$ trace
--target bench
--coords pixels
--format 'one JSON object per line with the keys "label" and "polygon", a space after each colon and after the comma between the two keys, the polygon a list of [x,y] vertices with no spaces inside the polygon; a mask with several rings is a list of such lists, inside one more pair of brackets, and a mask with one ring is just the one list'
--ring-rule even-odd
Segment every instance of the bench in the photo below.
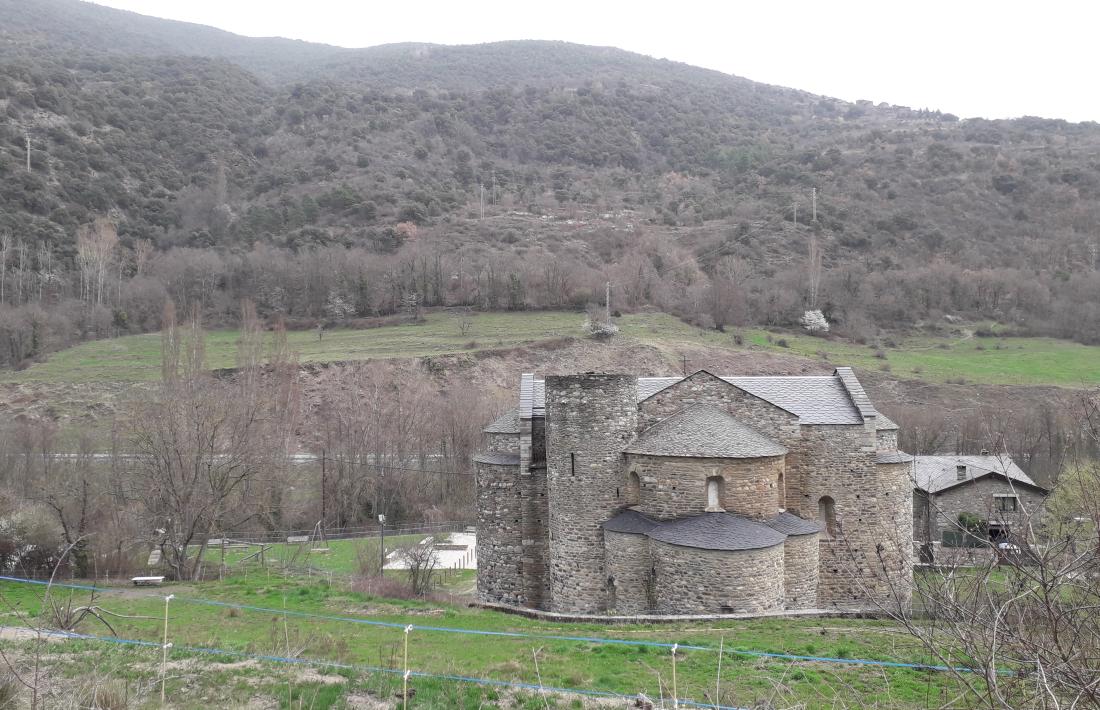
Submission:
{"label": "bench", "polygon": [[165,578],[164,576],[138,576],[131,579],[132,583],[136,586],[158,586],[162,584]]}
{"label": "bench", "polygon": [[286,538],[287,544],[301,544],[306,543],[310,541],[310,535],[302,535],[300,536],[289,536]]}

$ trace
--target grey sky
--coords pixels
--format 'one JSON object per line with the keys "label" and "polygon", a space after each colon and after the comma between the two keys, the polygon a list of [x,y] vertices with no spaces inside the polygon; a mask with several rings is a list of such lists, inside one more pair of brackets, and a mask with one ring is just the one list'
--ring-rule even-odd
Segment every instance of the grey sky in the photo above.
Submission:
{"label": "grey sky", "polygon": [[1097,59],[1095,30],[1100,8],[1089,2],[946,1],[812,2],[697,2],[690,0],[612,2],[564,0],[535,3],[491,0],[484,2],[293,0],[96,0],[102,4],[157,16],[200,23],[251,36],[280,36],[351,47],[408,41],[465,44],[511,39],[555,39],[595,45],[608,45],[848,100],[866,99],[923,108],[936,108],[963,116],[1007,117],[1033,115],[1079,121],[1100,119],[1100,92],[1095,91]]}

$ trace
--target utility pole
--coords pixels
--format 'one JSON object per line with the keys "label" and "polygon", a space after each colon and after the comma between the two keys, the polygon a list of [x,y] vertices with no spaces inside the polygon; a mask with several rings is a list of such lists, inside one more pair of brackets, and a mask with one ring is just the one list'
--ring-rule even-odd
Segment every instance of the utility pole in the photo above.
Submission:
{"label": "utility pole", "polygon": [[323,536],[326,517],[326,452],[324,448],[322,448],[321,471],[321,530]]}
{"label": "utility pole", "polygon": [[686,354],[682,354],[681,359],[682,357],[682,372],[684,377],[687,377],[688,373],[687,371],[688,365],[688,360]]}
{"label": "utility pole", "polygon": [[26,166],[27,173],[32,171],[31,158],[31,139],[29,129],[24,127],[25,148]]}
{"label": "utility pole", "polygon": [[611,323],[610,295],[611,293],[611,282],[607,280],[606,284],[605,303],[605,319],[607,323]]}
{"label": "utility pole", "polygon": [[816,223],[817,221],[817,210],[816,206],[817,202],[816,191],[816,186],[812,190],[812,221]]}
{"label": "utility pole", "polygon": [[796,201],[793,205],[793,220],[796,227],[798,223],[798,204]]}
{"label": "utility pole", "polygon": [[480,217],[483,221],[485,214],[484,215],[485,198],[485,194],[484,185],[481,183],[479,183],[480,203]]}

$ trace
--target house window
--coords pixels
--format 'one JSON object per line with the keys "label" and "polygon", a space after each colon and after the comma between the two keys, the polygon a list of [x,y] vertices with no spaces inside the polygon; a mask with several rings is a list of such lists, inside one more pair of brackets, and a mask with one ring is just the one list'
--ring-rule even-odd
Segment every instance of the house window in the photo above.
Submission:
{"label": "house window", "polygon": [[637,505],[640,501],[640,480],[639,475],[634,470],[629,473],[626,491],[626,505]]}
{"label": "house window", "polygon": [[1018,497],[1013,495],[1002,495],[996,497],[996,507],[999,512],[1018,512]]}
{"label": "house window", "polygon": [[720,476],[713,476],[706,479],[706,512],[723,512],[722,501],[724,490],[724,479]]}
{"label": "house window", "polygon": [[826,537],[833,538],[836,534],[835,501],[829,496],[824,496],[819,499],[818,510],[818,522],[823,526]]}
{"label": "house window", "polygon": [[956,474],[957,480],[962,481],[967,479],[967,467],[964,465],[956,465]]}

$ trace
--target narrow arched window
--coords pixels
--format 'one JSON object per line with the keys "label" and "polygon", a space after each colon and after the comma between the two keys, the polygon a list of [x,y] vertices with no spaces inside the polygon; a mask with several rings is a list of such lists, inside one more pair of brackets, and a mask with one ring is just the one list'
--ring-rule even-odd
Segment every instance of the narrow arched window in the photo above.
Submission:
{"label": "narrow arched window", "polygon": [[786,507],[785,478],[784,470],[780,469],[778,476],[777,487],[778,507],[780,512],[785,511]]}
{"label": "narrow arched window", "polygon": [[830,496],[824,496],[819,499],[818,510],[818,521],[824,528],[823,532],[829,537],[835,537],[836,531],[835,502]]}
{"label": "narrow arched window", "polygon": [[722,503],[724,488],[724,479],[720,476],[713,476],[706,479],[706,512],[720,512],[724,511]]}
{"label": "narrow arched window", "polygon": [[636,505],[640,503],[640,487],[641,489],[640,479],[636,471],[631,471],[628,477],[628,481],[626,491],[626,505]]}

